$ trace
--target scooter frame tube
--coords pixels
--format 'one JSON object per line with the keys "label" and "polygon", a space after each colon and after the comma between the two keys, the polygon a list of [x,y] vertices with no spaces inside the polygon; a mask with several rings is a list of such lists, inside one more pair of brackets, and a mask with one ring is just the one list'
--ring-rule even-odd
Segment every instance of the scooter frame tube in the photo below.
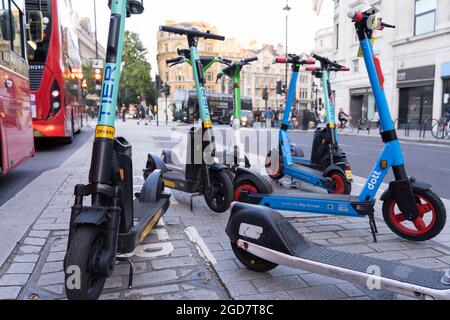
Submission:
{"label": "scooter frame tube", "polygon": [[331,277],[340,279],[368,287],[369,282],[380,284],[378,289],[385,290],[423,300],[450,300],[450,290],[438,290],[403,282],[368,273],[364,273],[352,270],[325,264],[292,256],[263,247],[244,240],[237,240],[237,247],[252,254],[262,259],[276,264],[295,268]]}

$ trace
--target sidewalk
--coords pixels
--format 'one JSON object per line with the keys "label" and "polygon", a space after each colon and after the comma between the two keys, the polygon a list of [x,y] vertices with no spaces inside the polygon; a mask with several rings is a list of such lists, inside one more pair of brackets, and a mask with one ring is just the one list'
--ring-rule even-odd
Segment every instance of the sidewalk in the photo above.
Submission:
{"label": "sidewalk", "polygon": [[[342,281],[284,267],[280,267],[267,274],[259,274],[248,271],[235,258],[224,230],[228,219],[228,214],[219,215],[211,212],[201,198],[195,198],[193,213],[189,208],[190,196],[173,190],[171,205],[163,220],[133,255],[136,266],[133,289],[127,289],[128,269],[126,264],[118,265],[113,277],[108,280],[102,299],[161,299],[174,300],[195,299],[365,299],[394,298],[388,294],[377,295]],[[87,182],[92,142],[89,141],[59,168],[45,173],[28,186],[0,209],[0,299],[64,299],[63,284],[64,277],[62,263],[66,251],[68,225],[73,196],[73,189],[76,184]],[[288,217],[309,240],[341,250],[385,259],[402,261],[409,264],[442,270],[450,269],[450,226],[435,240],[425,243],[411,243],[396,237],[379,219],[379,243],[373,244],[367,220],[288,213]],[[142,172],[148,152],[159,154],[163,148],[171,148],[168,127],[137,126],[135,121],[118,122],[117,134],[126,136],[133,145],[135,180],[136,188],[143,183]],[[357,179],[355,189],[360,188],[361,181]],[[376,214],[381,217],[379,206]],[[450,209],[448,200],[445,206]]]}

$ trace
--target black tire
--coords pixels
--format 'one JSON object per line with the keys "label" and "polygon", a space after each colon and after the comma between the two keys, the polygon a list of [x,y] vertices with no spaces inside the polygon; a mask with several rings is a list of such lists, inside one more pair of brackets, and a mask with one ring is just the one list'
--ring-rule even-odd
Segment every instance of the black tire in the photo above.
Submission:
{"label": "black tire", "polygon": [[229,174],[223,170],[218,172],[211,172],[210,176],[211,182],[214,190],[207,190],[207,192],[204,192],[206,202],[209,208],[213,211],[217,213],[222,213],[226,212],[229,208],[232,202],[233,198],[233,184]]}
{"label": "black tire", "polygon": [[64,143],[70,145],[68,144],[72,144],[74,140],[74,120],[72,115],[71,122],[71,135],[68,137],[64,138]]}
{"label": "black tire", "polygon": [[328,174],[327,177],[332,179],[332,180],[336,182],[336,189],[333,191],[328,191],[329,194],[346,195],[351,195],[352,190],[352,186],[351,182],[348,181],[346,176],[341,172],[337,171],[333,171]]}
{"label": "black tire", "polygon": [[277,181],[281,180],[284,176],[283,171],[283,165],[281,157],[280,156],[280,161],[279,166],[277,171],[275,172],[271,170],[272,166],[271,160],[272,156],[272,151],[270,151],[267,156],[266,158],[265,165],[266,171],[268,175],[272,180]]}
{"label": "black tire", "polygon": [[235,243],[231,242],[231,246],[234,253],[238,260],[248,269],[259,273],[263,273],[268,272],[278,267],[278,265],[260,258],[253,255],[239,248]]}
{"label": "black tire", "polygon": [[[97,300],[103,289],[106,278],[100,275],[94,274],[90,269],[89,265],[96,265],[91,261],[98,258],[104,243],[104,236],[97,226],[85,225],[78,227],[74,233],[64,261],[65,271],[65,285],[66,295],[69,300]],[[70,289],[67,287],[71,274],[66,273],[69,266],[79,266],[81,280],[80,281],[81,285],[79,289]]]}
{"label": "black tire", "polygon": [[416,233],[405,231],[405,226],[402,227],[401,222],[394,221],[392,216],[396,214],[391,211],[395,209],[395,200],[392,198],[385,200],[383,204],[383,218],[390,229],[399,236],[410,241],[417,241],[417,242],[430,240],[438,235],[443,229],[446,223],[446,209],[441,199],[435,193],[430,190],[419,190],[414,188],[414,193],[416,196],[417,205],[423,205],[425,200],[432,209],[426,213],[431,211],[433,215],[434,223],[432,223],[421,232]]}

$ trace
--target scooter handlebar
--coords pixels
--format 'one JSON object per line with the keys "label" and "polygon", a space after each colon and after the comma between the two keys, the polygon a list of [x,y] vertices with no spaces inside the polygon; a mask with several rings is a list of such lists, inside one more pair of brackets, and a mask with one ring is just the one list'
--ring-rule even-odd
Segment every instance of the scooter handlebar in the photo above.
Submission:
{"label": "scooter handlebar", "polygon": [[246,63],[250,63],[258,60],[258,57],[251,57],[249,58],[243,59],[243,62]]}
{"label": "scooter handlebar", "polygon": [[184,61],[185,58],[183,57],[178,57],[174,58],[166,60],[166,64],[180,63]]}
{"label": "scooter handlebar", "polygon": [[183,28],[174,27],[166,26],[160,26],[160,31],[176,34],[180,35],[184,35],[194,37],[200,38],[217,40],[224,41],[226,37],[214,34],[213,34],[208,31],[207,32],[203,32],[193,28],[189,29]]}

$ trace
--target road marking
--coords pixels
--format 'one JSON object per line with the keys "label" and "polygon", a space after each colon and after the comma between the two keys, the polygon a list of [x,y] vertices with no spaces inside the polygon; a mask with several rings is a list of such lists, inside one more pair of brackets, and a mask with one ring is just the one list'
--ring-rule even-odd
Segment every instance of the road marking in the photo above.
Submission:
{"label": "road marking", "polygon": [[203,239],[199,234],[196,228],[194,227],[189,227],[185,229],[185,233],[187,234],[189,238],[192,242],[196,243],[196,246],[197,250],[202,257],[207,259],[213,265],[217,263],[217,261],[212,253],[207,246]]}
{"label": "road marking", "polygon": [[449,171],[450,173],[450,168],[446,168],[436,167],[433,166],[429,168],[432,169],[445,171]]}

